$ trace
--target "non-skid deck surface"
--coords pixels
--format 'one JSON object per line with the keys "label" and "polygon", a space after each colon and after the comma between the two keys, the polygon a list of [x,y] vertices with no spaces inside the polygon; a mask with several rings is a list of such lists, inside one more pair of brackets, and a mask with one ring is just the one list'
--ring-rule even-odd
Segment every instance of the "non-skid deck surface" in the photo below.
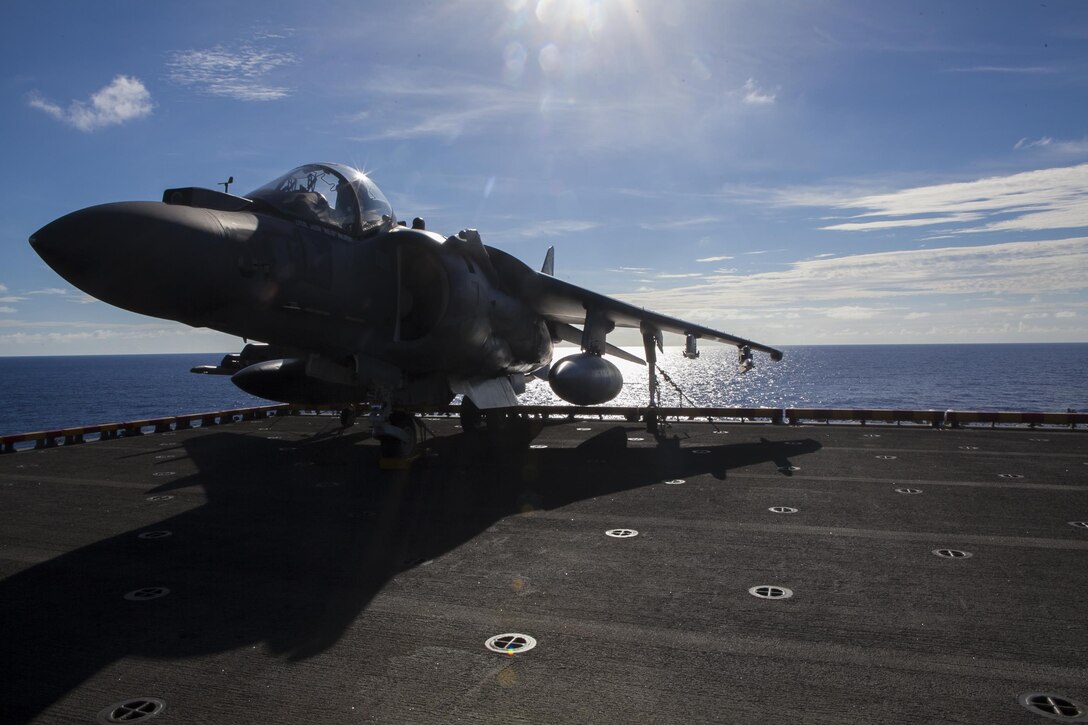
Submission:
{"label": "non-skid deck surface", "polygon": [[[360,426],[340,434],[335,418],[303,415],[0,456],[0,722],[91,722],[110,704],[148,696],[166,703],[156,723],[239,722],[881,722],[1046,723],[1017,700],[1028,693],[1053,693],[1088,703],[1088,530],[1069,523],[1088,520],[1088,433],[1061,431],[678,424],[660,442],[632,423],[566,420],[497,444],[461,432],[452,420],[430,420],[428,455],[407,471],[380,471],[377,445]],[[486,650],[485,639],[507,633],[535,637],[536,648],[509,655]],[[790,598],[760,599],[748,591],[762,585],[792,590]],[[943,548],[971,554],[949,559],[932,553]],[[605,535],[615,528],[638,531],[626,539]]]}

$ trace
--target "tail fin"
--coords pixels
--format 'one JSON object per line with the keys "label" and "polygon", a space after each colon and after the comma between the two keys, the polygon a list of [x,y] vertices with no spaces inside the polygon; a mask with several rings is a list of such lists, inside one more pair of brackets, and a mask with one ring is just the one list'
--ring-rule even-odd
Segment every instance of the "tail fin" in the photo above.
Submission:
{"label": "tail fin", "polygon": [[554,276],[554,246],[550,246],[547,251],[543,265],[541,269],[541,273],[546,274],[550,276]]}

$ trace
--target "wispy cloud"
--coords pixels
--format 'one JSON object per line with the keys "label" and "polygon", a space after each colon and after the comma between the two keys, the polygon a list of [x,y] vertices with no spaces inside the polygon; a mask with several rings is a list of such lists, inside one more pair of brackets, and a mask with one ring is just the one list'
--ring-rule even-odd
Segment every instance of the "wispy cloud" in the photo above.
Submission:
{"label": "wispy cloud", "polygon": [[769,105],[774,103],[776,99],[776,95],[761,88],[754,78],[749,78],[742,87],[743,102],[750,105]]}
{"label": "wispy cloud", "polygon": [[774,203],[791,206],[825,206],[833,209],[861,211],[841,222],[822,227],[827,230],[846,231],[868,231],[939,225],[963,225],[948,232],[955,234],[996,231],[1036,231],[1088,227],[1088,163],[1075,166],[1052,168],[968,181],[916,187],[886,193],[854,196],[833,190],[786,190],[773,193]]}
{"label": "wispy cloud", "polygon": [[708,215],[696,217],[676,219],[660,222],[651,222],[641,223],[640,228],[648,230],[662,230],[700,226],[711,224],[716,224],[721,222],[721,217]]}
{"label": "wispy cloud", "polygon": [[1049,136],[1044,136],[1037,139],[1021,138],[1014,146],[1015,151],[1041,151],[1051,154],[1074,156],[1083,155],[1088,155],[1088,138],[1077,140],[1063,140],[1055,139]]}
{"label": "wispy cloud", "polygon": [[[195,330],[182,327],[161,327],[142,329],[132,329],[125,326],[97,324],[94,328],[79,331],[27,332],[20,331],[0,334],[0,348],[13,349],[46,345],[60,345],[69,348],[79,348],[90,343],[144,343],[177,341],[179,346],[192,345],[192,338],[206,336],[211,331]],[[220,337],[219,333],[210,333],[215,336]]]}
{"label": "wispy cloud", "polygon": [[29,105],[81,131],[90,132],[109,126],[120,124],[150,115],[154,109],[150,93],[141,81],[134,77],[118,75],[109,84],[92,94],[89,101],[73,101],[65,108],[35,92],[29,97]]}
{"label": "wispy cloud", "polygon": [[367,84],[366,92],[389,101],[383,109],[355,115],[352,119],[360,130],[359,141],[408,140],[417,138],[434,137],[452,141],[464,135],[492,133],[497,129],[539,118],[571,123],[587,131],[587,135],[599,140],[616,137],[616,128],[612,124],[610,135],[604,126],[606,120],[627,115],[653,113],[661,102],[647,97],[633,97],[620,100],[598,99],[592,104],[582,103],[573,97],[560,94],[513,89],[506,85],[453,78],[434,73],[425,78],[388,71],[384,77],[376,77]]}
{"label": "wispy cloud", "polygon": [[144,331],[164,329],[164,326],[174,325],[171,329],[182,330],[200,330],[205,328],[189,328],[181,324],[155,322],[139,323],[124,323],[116,322],[108,323],[85,321],[53,320],[42,320],[38,321],[9,319],[0,321],[0,328],[45,329],[67,328],[72,329],[97,329],[107,326],[112,329],[131,331]]}
{"label": "wispy cloud", "polygon": [[[561,137],[580,148],[629,148],[635,143],[658,142],[675,128],[675,117],[695,101],[686,90],[643,77],[643,83],[621,82],[598,88],[592,96],[577,86],[541,81],[527,81],[513,86],[490,78],[431,67],[416,69],[375,66],[360,83],[359,92],[368,97],[368,106],[360,113],[342,115],[341,120],[357,128],[355,140],[364,141],[433,138],[450,141],[465,137],[494,136],[544,125],[550,138]],[[638,119],[637,123],[616,124],[616,118]]]}
{"label": "wispy cloud", "polygon": [[137,323],[48,320],[36,321],[0,318],[0,348],[9,352],[34,349],[50,345],[62,345],[66,352],[102,352],[112,350],[117,343],[130,343],[135,350],[147,348],[158,350],[203,348],[208,349],[222,349],[227,336],[204,328],[191,328],[179,323],[161,322]]}
{"label": "wispy cloud", "polygon": [[1019,150],[1041,147],[1046,147],[1051,145],[1054,140],[1050,137],[1046,136],[1035,140],[1030,140],[1026,137],[1022,138],[1015,144],[1014,149]]}
{"label": "wispy cloud", "polygon": [[17,312],[16,308],[8,306],[0,306],[0,313],[5,314],[11,314]]}
{"label": "wispy cloud", "polygon": [[577,220],[543,220],[525,225],[525,226],[493,232],[495,237],[509,239],[513,238],[530,239],[553,236],[558,237],[567,234],[587,231],[599,227],[600,223],[591,221]]}
{"label": "wispy cloud", "polygon": [[654,296],[624,295],[628,301],[678,313],[705,306],[761,308],[796,303],[826,303],[842,306],[857,306],[859,300],[880,300],[937,295],[1021,295],[1026,290],[1044,290],[1048,293],[1081,293],[1088,289],[1088,236],[1070,239],[886,252],[793,262],[784,270],[745,275],[728,274],[706,275],[701,282],[676,289],[655,292]]}
{"label": "wispy cloud", "polygon": [[[179,84],[196,88],[200,92],[242,101],[272,101],[281,99],[293,93],[293,89],[287,86],[270,84],[267,79],[275,70],[299,62],[293,53],[274,50],[251,42],[230,46],[218,45],[211,48],[185,50],[172,53],[167,63],[168,79]],[[257,40],[277,39],[281,36],[264,33]]]}
{"label": "wispy cloud", "polygon": [[983,214],[958,214],[945,216],[929,216],[905,219],[899,219],[863,222],[847,222],[821,227],[822,230],[845,231],[872,231],[885,229],[942,225],[976,220],[983,218]]}
{"label": "wispy cloud", "polygon": [[852,320],[861,319],[871,319],[878,316],[884,312],[881,309],[853,305],[849,306],[840,306],[823,308],[819,312],[827,317],[834,319]]}
{"label": "wispy cloud", "polygon": [[[35,297],[44,297],[59,298],[69,303],[90,304],[100,302],[96,298],[76,290],[72,290],[65,288],[51,287],[41,289],[33,290],[23,293],[26,295],[31,295]],[[6,297],[0,297],[0,302],[17,302],[30,300],[30,297],[16,296],[8,296]]]}
{"label": "wispy cloud", "polygon": [[721,261],[725,261],[734,259],[734,256],[723,255],[718,256],[713,256],[701,258],[696,259],[695,261],[701,263],[712,263]]}
{"label": "wispy cloud", "polygon": [[1015,74],[1048,74],[1057,72],[1056,68],[1041,66],[1009,66],[987,65],[976,65],[967,67],[949,68],[944,72],[961,73]]}

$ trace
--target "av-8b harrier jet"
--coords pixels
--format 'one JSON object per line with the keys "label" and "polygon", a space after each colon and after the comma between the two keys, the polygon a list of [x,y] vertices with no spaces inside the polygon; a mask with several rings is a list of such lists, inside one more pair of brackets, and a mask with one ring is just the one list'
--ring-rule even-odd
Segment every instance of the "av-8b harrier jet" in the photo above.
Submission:
{"label": "av-8b harrier jet", "polygon": [[[781,359],[778,349],[634,306],[554,278],[552,248],[539,272],[499,249],[484,244],[475,229],[446,236],[425,229],[422,219],[400,224],[382,191],[361,171],[338,163],[304,164],[245,196],[201,188],[167,189],[161,202],[122,202],[89,207],[52,221],[29,238],[33,248],[58,274],[92,296],[128,310],[262,342],[193,372],[228,374],[242,390],[279,402],[341,406],[346,425],[365,404],[385,455],[407,455],[415,444],[417,430],[407,408],[448,403],[462,393],[462,423],[473,428],[483,410],[515,407],[528,375],[547,377],[556,395],[575,405],[594,405],[612,400],[622,388],[622,375],[606,354],[654,366],[664,331],[685,335],[691,352],[698,337],[738,346],[743,368],[751,365],[752,350]],[[605,341],[616,327],[639,327],[644,341],[645,361]],[[555,342],[577,343],[581,350],[551,364]],[[651,404],[656,401],[651,373]]]}

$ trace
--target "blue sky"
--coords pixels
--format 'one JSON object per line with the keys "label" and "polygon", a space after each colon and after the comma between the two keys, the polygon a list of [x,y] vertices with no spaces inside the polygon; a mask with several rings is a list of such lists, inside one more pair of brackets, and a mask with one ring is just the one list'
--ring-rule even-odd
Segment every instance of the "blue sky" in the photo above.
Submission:
{"label": "blue sky", "polygon": [[468,226],[535,267],[554,243],[558,276],[627,300],[772,344],[1088,341],[1088,13],[1083,2],[718,2],[623,0],[505,0],[446,2],[198,2],[16,2],[8,4],[0,37],[0,136],[9,183],[0,210],[0,355],[233,350],[240,340],[116,310],[81,294],[43,265],[25,241],[38,227],[71,210],[108,201],[160,198],[164,187],[214,185],[232,175],[242,194],[305,161],[343,161],[368,170],[403,218],[423,215],[432,229],[450,234]]}

